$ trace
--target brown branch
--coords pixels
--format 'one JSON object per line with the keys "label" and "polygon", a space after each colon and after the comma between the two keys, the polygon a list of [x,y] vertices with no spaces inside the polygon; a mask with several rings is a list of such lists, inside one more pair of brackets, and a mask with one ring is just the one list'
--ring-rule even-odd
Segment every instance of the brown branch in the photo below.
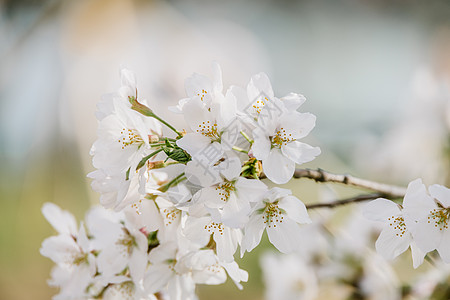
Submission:
{"label": "brown branch", "polygon": [[310,169],[296,169],[293,178],[307,178],[315,180],[317,182],[331,182],[345,184],[363,188],[371,190],[377,192],[380,196],[388,198],[403,198],[406,192],[406,188],[392,185],[384,184],[376,182],[358,178],[350,175],[339,174],[335,174],[327,172],[319,168],[318,170]]}
{"label": "brown branch", "polygon": [[362,202],[364,201],[373,200],[382,197],[386,197],[386,195],[379,193],[374,193],[370,194],[365,194],[352,197],[334,201],[333,202],[323,203],[317,203],[305,205],[307,209],[326,208],[334,208],[334,207],[352,203]]}

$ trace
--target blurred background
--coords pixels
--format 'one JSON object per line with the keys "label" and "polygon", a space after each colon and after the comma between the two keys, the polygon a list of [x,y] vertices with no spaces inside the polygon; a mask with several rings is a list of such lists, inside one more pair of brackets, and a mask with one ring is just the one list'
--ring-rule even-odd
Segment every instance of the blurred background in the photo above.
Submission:
{"label": "blurred background", "polygon": [[[307,142],[322,147],[322,156],[307,166],[323,168],[334,173],[349,173],[369,179],[403,185],[420,176],[426,184],[439,183],[449,185],[450,159],[450,1],[390,0],[240,1],[62,0],[2,0],[0,7],[0,299],[50,299],[55,292],[45,284],[53,263],[39,254],[40,243],[54,232],[41,215],[40,209],[44,202],[51,201],[72,212],[79,220],[91,205],[98,202],[98,195],[92,192],[86,174],[93,170],[89,150],[96,137],[97,123],[94,112],[102,94],[115,91],[119,86],[119,68],[127,67],[136,72],[140,96],[149,100],[158,114],[182,127],[182,121],[166,109],[184,96],[184,79],[194,72],[211,76],[211,63],[214,59],[222,65],[225,88],[231,84],[246,86],[252,74],[263,71],[269,75],[276,95],[282,96],[290,92],[302,93],[308,98],[301,111],[309,111],[317,116],[317,125]],[[240,292],[230,284],[221,287],[199,288],[200,299],[263,299],[262,278],[258,263],[260,250],[256,249],[241,265],[250,272],[250,280]],[[305,202],[321,201],[316,184],[300,181],[289,184]],[[334,190],[336,197],[347,195],[352,191]]]}

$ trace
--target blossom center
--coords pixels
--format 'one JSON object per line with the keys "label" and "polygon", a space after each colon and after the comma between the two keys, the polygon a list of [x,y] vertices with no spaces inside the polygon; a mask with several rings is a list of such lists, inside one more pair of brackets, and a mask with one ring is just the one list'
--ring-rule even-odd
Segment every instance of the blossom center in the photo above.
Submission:
{"label": "blossom center", "polygon": [[197,133],[201,133],[204,136],[209,138],[214,141],[220,141],[220,134],[217,127],[217,123],[213,123],[209,121],[207,121],[200,124],[198,125],[199,129],[197,129]]}
{"label": "blossom center", "polygon": [[78,266],[84,263],[88,263],[88,254],[82,253],[80,253],[80,255],[74,257],[72,263],[73,265],[77,265]]}
{"label": "blossom center", "polygon": [[206,96],[208,92],[206,90],[202,89],[201,92],[197,93],[197,96],[200,96],[200,100],[203,101],[205,96]]}
{"label": "blossom center", "polygon": [[450,216],[450,208],[437,208],[430,211],[428,218],[428,223],[434,223],[435,227],[440,229],[441,231],[448,228],[448,224]]}
{"label": "blossom center", "polygon": [[220,200],[224,201],[225,202],[228,200],[231,194],[231,192],[235,191],[236,189],[233,181],[225,181],[225,182],[215,188],[219,193]]}
{"label": "blossom center", "polygon": [[267,97],[263,97],[265,98],[261,100],[257,100],[252,106],[255,110],[255,111],[258,116],[261,112],[261,111],[265,105],[265,102],[268,101],[269,101]]}
{"label": "blossom center", "polygon": [[263,213],[262,219],[263,217],[264,222],[269,228],[273,226],[275,228],[277,225],[277,223],[282,223],[284,218],[282,214],[282,210],[278,207],[278,203],[267,203]]}
{"label": "blossom center", "polygon": [[167,226],[171,224],[177,219],[180,214],[180,211],[177,209],[170,209],[166,208],[162,210],[162,213],[164,220],[165,225]]}
{"label": "blossom center", "polygon": [[275,135],[271,137],[271,139],[272,147],[279,148],[281,148],[282,145],[287,145],[287,143],[294,141],[296,140],[293,138],[291,133],[286,133],[286,131],[282,126],[276,133]]}
{"label": "blossom center", "polygon": [[124,232],[125,233],[121,239],[117,240],[116,245],[121,246],[122,250],[122,253],[125,257],[126,255],[130,256],[133,250],[133,246],[136,245],[134,237],[132,236],[126,228],[122,228]]}
{"label": "blossom center", "polygon": [[109,288],[112,289],[109,291],[110,295],[114,296],[118,296],[122,299],[134,299],[135,287],[133,282],[129,281],[118,284],[115,284]]}
{"label": "blossom center", "polygon": [[392,217],[388,218],[389,226],[391,226],[394,230],[396,232],[396,236],[401,237],[405,234],[407,229],[404,220],[403,216],[390,216]]}
{"label": "blossom center", "polygon": [[118,140],[118,142],[122,144],[122,149],[124,149],[129,146],[134,145],[140,146],[145,143],[144,142],[142,138],[137,132],[136,130],[132,129],[127,129],[123,128],[121,132],[121,136]]}
{"label": "blossom center", "polygon": [[205,225],[204,229],[208,231],[208,233],[220,233],[220,235],[223,235],[223,232],[224,228],[222,223],[218,223],[212,222],[206,225]]}

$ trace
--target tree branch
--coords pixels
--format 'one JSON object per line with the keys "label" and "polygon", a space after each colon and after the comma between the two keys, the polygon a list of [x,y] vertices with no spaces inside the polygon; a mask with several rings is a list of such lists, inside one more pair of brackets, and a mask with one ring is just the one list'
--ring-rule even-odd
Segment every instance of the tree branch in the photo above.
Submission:
{"label": "tree branch", "polygon": [[307,209],[325,208],[334,208],[334,207],[352,203],[362,202],[365,201],[372,200],[376,199],[380,197],[385,197],[386,195],[379,193],[373,193],[371,194],[366,194],[355,196],[356,197],[347,198],[326,203],[317,203],[305,205]]}
{"label": "tree branch", "polygon": [[317,182],[332,182],[355,186],[367,189],[374,191],[378,193],[379,197],[392,198],[403,198],[406,192],[406,188],[392,185],[384,184],[354,177],[350,175],[336,174],[330,173],[323,170],[319,168],[318,170],[310,169],[296,169],[293,178],[307,178],[315,180]]}

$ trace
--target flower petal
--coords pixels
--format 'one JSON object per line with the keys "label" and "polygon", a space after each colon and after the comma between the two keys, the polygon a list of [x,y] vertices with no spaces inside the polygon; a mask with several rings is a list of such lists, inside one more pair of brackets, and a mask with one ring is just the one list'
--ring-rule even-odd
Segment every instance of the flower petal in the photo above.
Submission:
{"label": "flower petal", "polygon": [[296,141],[293,141],[282,145],[281,150],[284,155],[293,161],[298,164],[302,164],[314,160],[316,156],[320,155],[321,151],[319,147],[313,147],[307,144]]}
{"label": "flower petal", "polygon": [[449,189],[444,186],[436,184],[430,186],[428,190],[433,198],[437,199],[444,207],[449,208],[450,208],[450,189]]}
{"label": "flower petal", "polygon": [[303,224],[311,223],[312,222],[307,212],[306,208],[304,204],[301,200],[294,196],[287,196],[282,198],[279,202],[278,206],[284,210],[285,210],[288,217],[298,223]]}
{"label": "flower petal", "polygon": [[386,259],[393,259],[408,249],[409,246],[412,239],[410,234],[407,232],[402,236],[397,236],[397,232],[388,224],[386,224],[383,229],[375,244],[377,252],[381,255]]}
{"label": "flower petal", "polygon": [[389,200],[383,198],[379,198],[370,202],[363,207],[363,215],[370,220],[386,222],[388,218],[401,214],[399,206],[395,203]]}
{"label": "flower petal", "polygon": [[283,155],[279,149],[274,148],[270,152],[269,156],[264,160],[262,162],[263,170],[268,179],[277,184],[283,184],[288,182],[292,177],[294,173],[295,169],[295,162],[288,158]]}
{"label": "flower petal", "polygon": [[301,244],[302,239],[299,228],[299,225],[295,222],[287,218],[286,218],[281,222],[277,223],[275,228],[275,224],[266,228],[269,240],[280,252],[285,253],[290,253],[297,250]]}

